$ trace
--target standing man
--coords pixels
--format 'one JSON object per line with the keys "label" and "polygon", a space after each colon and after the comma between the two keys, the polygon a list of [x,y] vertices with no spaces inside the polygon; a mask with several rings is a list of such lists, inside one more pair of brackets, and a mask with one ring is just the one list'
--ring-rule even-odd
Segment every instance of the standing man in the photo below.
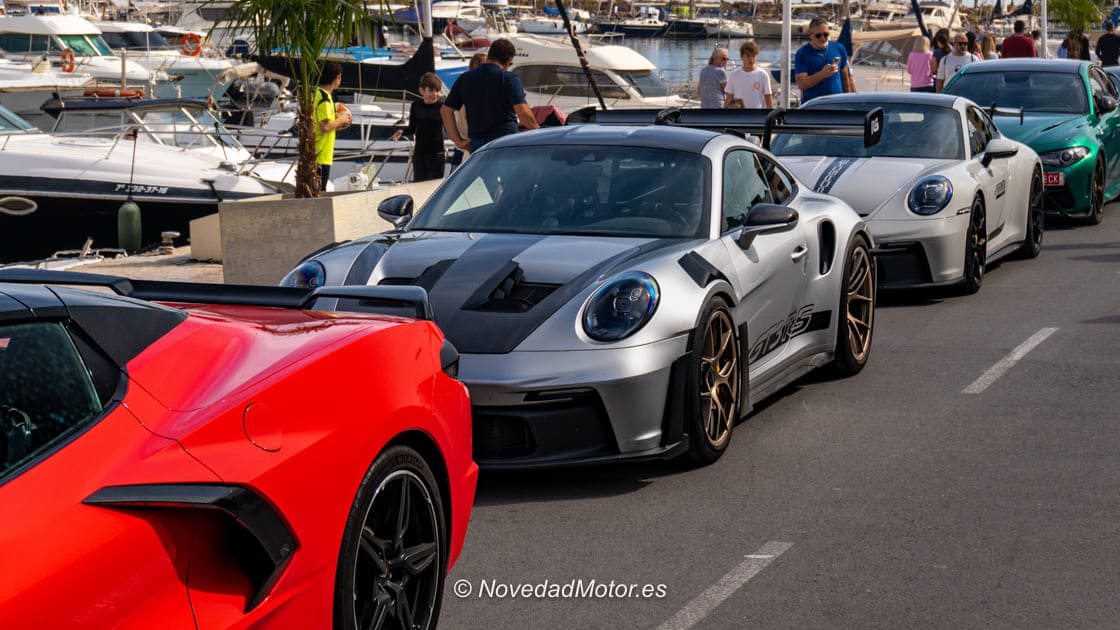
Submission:
{"label": "standing man", "polygon": [[333,159],[336,131],[350,126],[352,119],[349,110],[343,107],[338,112],[332,96],[333,91],[340,86],[342,79],[342,66],[336,62],[325,62],[322,68],[313,111],[313,124],[315,132],[315,147],[321,191],[325,191]]}
{"label": "standing man", "polygon": [[1096,46],[1096,53],[1098,58],[1103,66],[1116,66],[1120,57],[1120,36],[1116,35],[1114,23],[1110,20],[1105,22],[1105,28],[1106,32],[1098,39]]}
{"label": "standing man", "polygon": [[801,102],[804,103],[815,97],[846,92],[856,92],[850,72],[847,52],[839,43],[829,41],[829,24],[824,18],[816,17],[811,20],[808,31],[810,41],[797,50],[795,55],[793,71],[797,86],[801,92]]}
{"label": "standing man", "polygon": [[[512,66],[516,50],[512,41],[503,38],[493,42],[489,49],[486,63],[460,76],[453,85],[441,109],[441,115],[447,135],[460,150],[473,152],[494,139],[518,132],[518,123],[530,130],[540,128],[531,109],[527,104],[523,87],[518,77],[507,70]],[[469,140],[462,137],[455,123],[454,115],[462,106],[466,106]]]}
{"label": "standing man", "polygon": [[938,93],[942,92],[945,84],[952,77],[963,67],[969,63],[980,60],[968,51],[969,42],[966,35],[959,32],[953,39],[953,52],[943,58],[941,63],[938,67],[936,89]]}
{"label": "standing man", "polygon": [[700,101],[700,107],[706,109],[722,108],[724,104],[724,92],[728,79],[726,68],[729,58],[728,48],[717,47],[713,52],[707,65],[700,71],[698,80],[697,95]]}
{"label": "standing man", "polygon": [[756,64],[759,48],[754,41],[748,40],[740,46],[741,67],[730,74],[726,88],[726,98],[728,102],[734,99],[740,99],[743,108],[773,108],[772,90],[769,71],[756,68]]}
{"label": "standing man", "polygon": [[1013,27],[1014,31],[1013,35],[1005,38],[1002,44],[1002,58],[1010,58],[1037,57],[1034,41],[1030,37],[1026,35],[1026,23],[1022,20],[1016,20]]}

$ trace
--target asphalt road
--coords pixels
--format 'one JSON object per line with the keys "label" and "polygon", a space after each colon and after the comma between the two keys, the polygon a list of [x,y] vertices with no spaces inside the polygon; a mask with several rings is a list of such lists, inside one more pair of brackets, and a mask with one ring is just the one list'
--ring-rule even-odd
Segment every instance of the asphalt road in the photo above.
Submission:
{"label": "asphalt road", "polygon": [[[930,292],[881,296],[870,364],[855,378],[831,381],[810,377],[788,388],[736,427],[730,449],[717,464],[696,470],[663,463],[510,474],[483,474],[464,552],[448,580],[441,619],[445,628],[731,628],[988,627],[1011,628],[1116,627],[1120,612],[1120,389],[1120,205],[1113,204],[1099,227],[1048,224],[1041,256],[1033,261],[1007,261],[991,269],[979,294],[965,298]],[[612,582],[636,586],[633,597],[600,597]],[[525,584],[545,597],[510,595],[506,590]],[[592,597],[563,597],[577,586],[580,579]]]}

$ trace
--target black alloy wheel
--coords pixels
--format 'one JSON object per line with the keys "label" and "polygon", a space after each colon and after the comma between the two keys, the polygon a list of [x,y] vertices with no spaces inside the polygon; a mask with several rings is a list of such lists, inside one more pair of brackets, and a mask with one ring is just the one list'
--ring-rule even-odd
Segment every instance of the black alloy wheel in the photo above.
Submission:
{"label": "black alloy wheel", "polygon": [[987,234],[985,209],[982,200],[977,196],[972,204],[968,229],[966,235],[966,243],[963,279],[960,287],[962,294],[975,294],[980,288],[984,278],[986,263]]}
{"label": "black alloy wheel", "polygon": [[1026,214],[1026,228],[1024,241],[1018,252],[1020,258],[1028,259],[1036,257],[1040,254],[1045,222],[1042,177],[1041,172],[1037,169],[1033,172]]}
{"label": "black alloy wheel", "polygon": [[1103,162],[1098,160],[1094,168],[1093,178],[1090,183],[1091,195],[1089,213],[1085,219],[1086,223],[1092,225],[1100,224],[1103,219],[1104,193],[1105,183],[1105,175]]}
{"label": "black alloy wheel", "polygon": [[340,630],[431,629],[437,625],[448,558],[448,547],[442,499],[430,467],[416,451],[404,446],[392,446],[379,456],[363,480],[350,513],[344,534],[335,583],[335,628]]}
{"label": "black alloy wheel", "polygon": [[688,390],[690,394],[689,425],[689,443],[691,459],[696,463],[709,464],[719,459],[727,448],[740,405],[740,352],[734,324],[726,303],[723,299],[715,297],[706,304],[697,328],[693,332],[690,346],[692,350],[691,376]]}
{"label": "black alloy wheel", "polygon": [[877,289],[874,263],[865,239],[858,235],[853,237],[845,260],[843,282],[839,304],[836,345],[831,370],[836,376],[851,376],[862,370],[870,355],[874,325],[874,316]]}

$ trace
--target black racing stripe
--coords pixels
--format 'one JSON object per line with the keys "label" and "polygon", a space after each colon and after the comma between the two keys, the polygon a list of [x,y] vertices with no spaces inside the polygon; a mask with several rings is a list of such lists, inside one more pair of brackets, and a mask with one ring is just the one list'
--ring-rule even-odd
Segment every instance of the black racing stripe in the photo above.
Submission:
{"label": "black racing stripe", "polygon": [[856,162],[858,158],[835,158],[825,169],[813,187],[814,192],[824,194],[828,194],[842,174]]}

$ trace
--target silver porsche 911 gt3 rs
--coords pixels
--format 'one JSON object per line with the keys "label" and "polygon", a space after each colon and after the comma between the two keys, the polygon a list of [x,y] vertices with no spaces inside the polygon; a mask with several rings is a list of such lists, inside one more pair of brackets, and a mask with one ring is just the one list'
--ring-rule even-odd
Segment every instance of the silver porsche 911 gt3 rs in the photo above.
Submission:
{"label": "silver porsche 911 gt3 rs", "polygon": [[1040,251],[1044,222],[1042,166],[1038,155],[1027,146],[1000,135],[987,112],[968,99],[942,94],[896,93],[840,94],[811,100],[804,110],[882,108],[884,115],[882,138],[870,148],[851,138],[830,138],[786,134],[774,138],[772,149],[791,170],[817,192],[833,195],[849,203],[865,220],[878,244],[881,288],[956,285],[966,294],[979,290],[987,265],[1011,253],[1032,259]]}
{"label": "silver porsche 911 gt3 rs", "polygon": [[382,203],[378,213],[402,227],[321,251],[301,263],[283,282],[290,285],[418,285],[428,290],[436,321],[460,352],[459,376],[469,387],[473,406],[475,459],[485,467],[520,467],[688,455],[703,463],[716,460],[727,448],[734,423],[755,403],[814,368],[827,365],[843,376],[860,371],[870,355],[876,294],[872,238],[857,214],[842,201],[810,191],[770,154],[737,136],[684,127],[680,125],[578,125],[507,136],[478,151],[441,186],[414,217],[410,197],[393,197]]}

